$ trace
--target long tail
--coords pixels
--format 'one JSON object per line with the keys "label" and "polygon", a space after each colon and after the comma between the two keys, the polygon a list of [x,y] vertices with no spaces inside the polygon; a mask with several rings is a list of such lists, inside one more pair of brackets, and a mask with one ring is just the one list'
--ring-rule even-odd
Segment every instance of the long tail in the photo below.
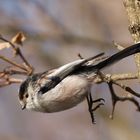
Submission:
{"label": "long tail", "polygon": [[98,64],[90,66],[87,66],[87,68],[85,68],[85,70],[90,71],[100,70],[105,67],[112,65],[114,63],[119,61],[124,58],[134,54],[140,52],[140,43],[138,43],[133,45],[129,47],[128,47],[121,51],[111,56],[105,60],[103,60],[103,61],[98,63]]}

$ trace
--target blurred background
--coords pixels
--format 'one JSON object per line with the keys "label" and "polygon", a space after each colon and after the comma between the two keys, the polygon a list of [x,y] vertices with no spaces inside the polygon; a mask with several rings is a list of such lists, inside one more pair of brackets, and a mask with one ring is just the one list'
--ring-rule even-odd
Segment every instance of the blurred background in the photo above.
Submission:
{"label": "blurred background", "polygon": [[[86,58],[105,51],[108,56],[118,51],[113,45],[113,41],[117,42],[126,47],[133,43],[128,30],[128,23],[126,14],[122,0],[77,0],[0,0],[0,34],[9,39],[14,36],[17,32],[21,31],[26,35],[27,39],[22,49],[26,57],[35,68],[37,73],[49,69],[54,68],[77,59],[78,59],[77,53],[79,53]],[[86,101],[69,110],[57,113],[50,114],[46,114],[21,110],[18,100],[18,91],[19,85],[11,85],[7,87],[0,88],[0,140],[78,140],[131,140],[133,139],[138,140],[140,137],[140,123],[139,121],[140,115],[133,104],[128,102],[122,103],[118,103],[116,107],[115,116],[114,120],[110,120],[109,117],[112,108],[110,95],[106,84],[102,84],[98,85],[93,85],[92,90],[92,94],[94,98],[104,97],[106,101],[104,106],[99,109],[96,113],[96,125],[92,125]],[[106,73],[136,72],[136,70],[133,57],[129,57],[105,70]],[[138,81],[126,81],[125,84],[129,85],[133,88],[138,91],[140,90]],[[116,91],[120,94],[125,95],[124,91],[116,88]],[[0,60],[0,66],[2,70],[4,64]]]}

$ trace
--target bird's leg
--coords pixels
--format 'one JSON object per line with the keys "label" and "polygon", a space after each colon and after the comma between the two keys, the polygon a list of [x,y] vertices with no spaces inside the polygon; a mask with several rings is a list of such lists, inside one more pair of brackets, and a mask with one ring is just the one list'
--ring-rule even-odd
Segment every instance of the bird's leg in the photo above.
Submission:
{"label": "bird's leg", "polygon": [[[92,111],[96,111],[100,106],[104,105],[104,103],[103,102],[105,102],[105,100],[103,98],[98,98],[99,99],[93,100],[93,103],[99,102],[100,103],[95,106],[95,107],[92,109]],[[102,101],[104,101],[102,102]]]}
{"label": "bird's leg", "polygon": [[[106,101],[102,98],[101,98],[94,100],[92,98],[91,91],[87,96],[88,108],[92,121],[93,125],[94,124],[96,123],[94,115],[94,111],[95,111],[102,105],[103,105],[105,104],[100,101],[104,101],[102,102]],[[100,103],[93,108],[93,104],[98,102],[99,102],[100,102]]]}
{"label": "bird's leg", "polygon": [[92,103],[93,105],[92,100],[91,93],[89,93],[86,98],[87,98],[88,108],[89,114],[90,112],[91,119],[93,124],[95,124],[94,112],[92,110]]}

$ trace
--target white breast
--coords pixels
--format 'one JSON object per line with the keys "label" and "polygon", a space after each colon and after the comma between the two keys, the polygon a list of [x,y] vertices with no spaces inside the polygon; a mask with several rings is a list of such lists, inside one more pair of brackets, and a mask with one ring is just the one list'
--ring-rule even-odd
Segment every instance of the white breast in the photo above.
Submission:
{"label": "white breast", "polygon": [[47,112],[55,112],[60,111],[71,108],[75,106],[85,99],[85,98],[88,93],[90,89],[90,85],[86,78],[78,75],[72,75],[67,77],[62,81],[54,88],[41,96],[39,100],[39,103],[44,111]]}

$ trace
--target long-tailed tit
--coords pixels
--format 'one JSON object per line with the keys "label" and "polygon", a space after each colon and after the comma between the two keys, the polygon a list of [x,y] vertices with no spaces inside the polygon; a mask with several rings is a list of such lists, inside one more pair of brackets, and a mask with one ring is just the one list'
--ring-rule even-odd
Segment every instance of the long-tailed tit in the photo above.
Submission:
{"label": "long-tailed tit", "polygon": [[[87,59],[80,59],[67,64],[55,69],[41,73],[34,74],[30,76],[21,84],[19,92],[19,98],[22,109],[26,109],[43,112],[50,112],[48,113],[62,111],[73,107],[80,103],[81,102],[88,96],[90,92],[90,88],[92,84],[92,80],[90,79],[95,76],[97,71],[102,69],[126,57],[136,53],[140,52],[140,43],[137,44],[133,45],[121,51],[102,61],[95,64],[95,62],[93,65],[92,61],[94,61],[96,57],[97,57],[103,54],[101,54]],[[94,100],[96,101],[94,102],[102,100],[102,98],[98,100]]]}

